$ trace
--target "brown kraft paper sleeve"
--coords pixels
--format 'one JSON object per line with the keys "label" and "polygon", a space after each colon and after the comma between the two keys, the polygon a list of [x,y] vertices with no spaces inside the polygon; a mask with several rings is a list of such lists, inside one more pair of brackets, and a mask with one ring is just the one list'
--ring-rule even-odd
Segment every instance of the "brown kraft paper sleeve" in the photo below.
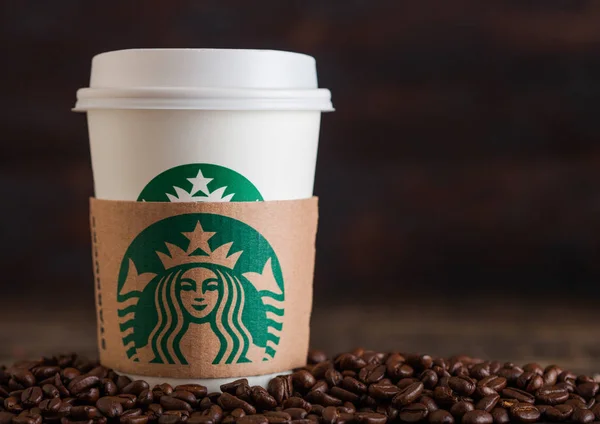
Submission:
{"label": "brown kraft paper sleeve", "polygon": [[124,373],[148,376],[178,378],[224,378],[277,373],[304,365],[308,348],[318,210],[318,198],[284,201],[216,203],[162,203],[100,200],[92,198],[90,202],[100,361],[103,365]]}

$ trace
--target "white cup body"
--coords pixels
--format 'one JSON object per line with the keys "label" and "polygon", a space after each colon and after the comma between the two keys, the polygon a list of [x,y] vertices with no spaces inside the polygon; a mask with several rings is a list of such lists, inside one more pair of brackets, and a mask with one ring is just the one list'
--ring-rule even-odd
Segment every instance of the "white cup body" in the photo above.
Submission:
{"label": "white cup body", "polygon": [[286,200],[307,198],[313,196],[313,189],[321,112],[317,111],[219,111],[197,110],[122,110],[101,109],[87,111],[96,198],[111,200],[137,200],[144,187],[154,178],[163,172],[177,166],[189,164],[214,164],[233,170],[248,179],[262,195],[263,200]]}

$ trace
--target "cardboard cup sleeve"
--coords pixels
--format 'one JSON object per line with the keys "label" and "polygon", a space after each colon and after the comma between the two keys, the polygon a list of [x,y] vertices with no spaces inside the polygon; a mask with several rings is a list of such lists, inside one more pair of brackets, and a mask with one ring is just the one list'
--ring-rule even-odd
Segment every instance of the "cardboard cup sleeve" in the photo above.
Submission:
{"label": "cardboard cup sleeve", "polygon": [[103,365],[128,374],[173,378],[226,378],[277,373],[305,365],[309,339],[309,324],[312,306],[315,245],[318,216],[318,200],[314,197],[300,200],[220,203],[158,203],[91,199],[91,224],[100,360]]}

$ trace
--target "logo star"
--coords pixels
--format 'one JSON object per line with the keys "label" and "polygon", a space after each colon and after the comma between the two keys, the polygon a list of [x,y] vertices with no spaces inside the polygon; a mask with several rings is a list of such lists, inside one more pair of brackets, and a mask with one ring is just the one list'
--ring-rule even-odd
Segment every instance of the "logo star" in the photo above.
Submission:
{"label": "logo star", "polygon": [[200,191],[207,197],[210,193],[207,186],[214,178],[205,178],[203,175],[201,170],[198,170],[197,176],[193,178],[187,178],[187,180],[193,184],[191,192],[189,193],[193,196]]}
{"label": "logo star", "polygon": [[217,233],[213,232],[205,232],[202,227],[199,221],[198,221],[195,228],[192,232],[182,232],[185,236],[190,242],[188,249],[189,252],[192,252],[199,248],[205,253],[210,254],[211,250],[208,244],[209,239]]}

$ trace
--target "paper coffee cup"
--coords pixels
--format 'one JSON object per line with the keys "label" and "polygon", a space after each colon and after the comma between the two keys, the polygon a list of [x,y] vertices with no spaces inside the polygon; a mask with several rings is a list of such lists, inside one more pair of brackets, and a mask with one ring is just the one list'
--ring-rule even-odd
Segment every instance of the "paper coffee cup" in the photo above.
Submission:
{"label": "paper coffee cup", "polygon": [[[313,196],[313,190],[321,111],[333,111],[329,91],[318,88],[315,61],[311,56],[283,51],[193,49],[136,49],[104,53],[93,57],[90,87],[78,90],[75,111],[87,111],[95,194],[97,199],[156,202],[235,202],[304,199]],[[198,382],[214,390],[223,382],[219,379],[167,379],[175,384]],[[250,384],[265,384],[273,375],[249,377]],[[143,375],[151,384],[153,376]],[[156,381],[165,381],[164,376],[157,376]]]}

